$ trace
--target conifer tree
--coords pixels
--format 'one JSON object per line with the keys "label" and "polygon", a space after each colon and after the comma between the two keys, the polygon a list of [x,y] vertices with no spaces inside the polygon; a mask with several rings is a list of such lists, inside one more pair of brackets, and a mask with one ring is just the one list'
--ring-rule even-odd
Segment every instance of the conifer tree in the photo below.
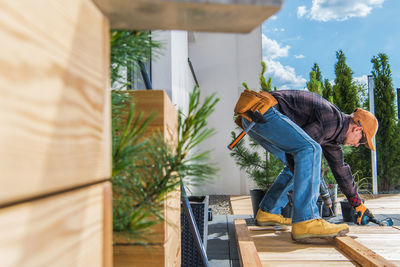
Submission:
{"label": "conifer tree", "polygon": [[264,75],[266,71],[267,67],[265,62],[263,61],[261,62],[262,68],[260,75],[260,83],[261,89],[262,91],[271,92],[272,90],[272,84],[271,86],[272,81],[272,77],[269,77],[267,82]]}
{"label": "conifer tree", "polygon": [[315,72],[316,78],[321,84],[323,84],[323,80],[319,65],[316,63],[314,63],[312,70],[313,71]]}
{"label": "conifer tree", "polygon": [[[329,81],[330,80],[326,79],[324,81],[319,65],[316,63],[315,62],[312,68],[312,71],[315,72],[315,78],[318,82],[319,81],[321,88],[321,93],[318,93],[322,96],[329,101],[333,103],[333,95],[332,86]],[[310,83],[311,81],[311,72],[310,74]],[[309,89],[311,92],[310,88]]]}
{"label": "conifer tree", "polygon": [[395,180],[399,179],[399,168],[397,160],[399,157],[399,147],[394,146],[398,141],[399,137],[396,133],[396,118],[397,116],[395,106],[395,94],[392,82],[391,71],[388,56],[383,53],[379,53],[378,55],[373,57],[371,61],[373,65],[372,75],[373,75],[375,87],[374,93],[375,99],[375,114],[379,122],[379,129],[376,138],[379,184],[378,188],[384,190],[388,190]]}
{"label": "conifer tree", "polygon": [[322,96],[326,99],[332,103],[333,103],[333,91],[332,86],[328,79],[325,79],[322,94]]}
{"label": "conifer tree", "polygon": [[333,87],[333,96],[334,104],[338,106],[343,113],[351,114],[359,105],[359,101],[357,91],[357,87],[353,81],[353,72],[350,67],[346,63],[346,58],[342,50],[336,52],[337,63],[335,65],[335,73],[336,77],[335,79],[335,83]]}
{"label": "conifer tree", "polygon": [[[347,114],[353,113],[355,109],[360,106],[360,101],[358,93],[359,92],[359,88],[353,80],[353,72],[346,62],[346,58],[342,50],[338,50],[336,53],[337,62],[335,65],[335,83],[332,89],[333,103],[339,107],[341,111]],[[358,182],[359,190],[362,191],[368,188],[359,188],[365,186],[371,179],[371,172],[369,150],[363,146],[357,148],[351,147],[344,147],[344,161],[350,165],[354,177],[356,181],[361,181],[363,179],[368,182],[363,185],[359,182]]]}
{"label": "conifer tree", "polygon": [[310,92],[313,92],[320,95],[322,94],[322,84],[317,78],[317,76],[315,71],[311,71],[309,75],[310,75],[310,81],[308,82],[306,82],[307,87]]}

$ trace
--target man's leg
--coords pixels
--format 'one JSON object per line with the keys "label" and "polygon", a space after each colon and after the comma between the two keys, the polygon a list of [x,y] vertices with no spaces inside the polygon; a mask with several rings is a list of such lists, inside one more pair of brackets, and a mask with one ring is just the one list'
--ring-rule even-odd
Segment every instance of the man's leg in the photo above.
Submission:
{"label": "man's leg", "polygon": [[293,175],[289,168],[286,166],[280,173],[276,178],[274,182],[265,195],[260,204],[259,208],[264,211],[279,215],[281,214],[281,209],[285,207],[288,202],[288,198],[287,194],[293,187]]}
{"label": "man's leg", "polygon": [[[264,211],[279,215],[281,214],[281,209],[287,205],[288,201],[287,192],[293,188],[293,175],[289,168],[286,166],[275,179],[272,185],[268,191],[264,196],[260,203],[259,208]],[[257,135],[250,133],[249,134],[252,138],[264,148],[272,154],[279,160],[284,164],[287,165],[285,152],[281,150],[263,138]]]}
{"label": "man's leg", "polygon": [[[295,163],[295,171],[293,177],[293,186],[294,196],[293,194],[294,207],[293,222],[303,221],[320,218],[317,206],[316,204],[319,192],[321,155],[321,147],[298,126],[293,122],[274,108],[270,108],[264,115],[267,123],[258,123],[247,133],[265,148],[276,150],[271,152],[278,155],[282,161],[283,152],[288,153],[293,155]],[[291,182],[290,176],[286,171],[286,175],[278,176],[278,179],[266,196],[271,201],[276,204],[269,210],[265,211],[277,214],[280,207],[279,198],[283,197],[285,188],[287,192]],[[246,127],[249,121],[243,119],[243,126]],[[277,151],[283,151],[278,154]]]}
{"label": "man's leg", "polygon": [[[292,239],[299,241],[312,237],[330,237],[342,234],[348,232],[348,226],[344,224],[336,225],[328,223],[320,218],[316,202],[318,198],[320,179],[320,171],[322,152],[320,145],[311,138],[298,126],[288,118],[274,108],[272,108],[263,115],[267,122],[262,124],[258,123],[252,129],[249,134],[263,140],[268,143],[272,144],[281,150],[292,155],[294,159],[293,189],[294,193],[293,197],[294,213],[293,218]],[[244,123],[245,128],[247,123]]]}

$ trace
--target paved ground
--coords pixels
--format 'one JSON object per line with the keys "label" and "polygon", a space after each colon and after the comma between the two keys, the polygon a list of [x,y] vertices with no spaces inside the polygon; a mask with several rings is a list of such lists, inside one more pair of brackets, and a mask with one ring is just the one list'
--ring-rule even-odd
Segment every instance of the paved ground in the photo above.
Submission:
{"label": "paved ground", "polygon": [[209,261],[210,267],[240,267],[236,241],[233,222],[236,219],[246,219],[246,220],[250,226],[253,222],[253,218],[249,215],[214,215],[213,220],[208,222],[208,235],[207,254]]}

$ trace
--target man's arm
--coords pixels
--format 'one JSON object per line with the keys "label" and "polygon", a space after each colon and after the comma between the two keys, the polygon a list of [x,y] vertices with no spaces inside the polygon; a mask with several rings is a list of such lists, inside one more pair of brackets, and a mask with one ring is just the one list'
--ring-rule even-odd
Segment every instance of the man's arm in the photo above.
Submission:
{"label": "man's arm", "polygon": [[357,185],[354,180],[351,171],[350,166],[344,162],[343,153],[342,149],[339,145],[331,144],[327,144],[322,146],[323,151],[325,158],[326,158],[334,176],[341,190],[345,195],[352,206],[355,207],[361,204],[362,202],[361,198],[358,193]]}

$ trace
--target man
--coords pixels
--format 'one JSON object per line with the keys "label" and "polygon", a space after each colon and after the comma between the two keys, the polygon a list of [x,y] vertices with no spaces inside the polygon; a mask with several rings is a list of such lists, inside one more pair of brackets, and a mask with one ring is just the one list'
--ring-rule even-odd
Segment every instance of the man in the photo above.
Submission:
{"label": "man", "polygon": [[[369,112],[359,108],[350,115],[344,114],[334,105],[317,94],[301,90],[280,90],[269,93],[263,92],[261,98],[270,100],[262,96],[273,97],[270,106],[263,115],[262,121],[255,124],[248,133],[254,139],[267,150],[272,153],[286,165],[264,197],[260,204],[256,219],[258,225],[292,225],[292,239],[296,241],[303,241],[309,238],[323,238],[343,235],[349,231],[347,224],[332,224],[321,219],[316,203],[319,195],[322,153],[325,156],[341,190],[345,195],[352,206],[356,209],[358,216],[357,220],[360,225],[364,222],[365,216],[373,216],[363,204],[360,197],[349,166],[343,160],[343,152],[340,145],[348,145],[357,147],[361,144],[365,144],[370,149],[375,150],[372,140],[378,130],[378,123],[374,115]],[[260,105],[251,104],[252,108],[241,114],[235,110],[236,114],[242,115],[241,121],[243,128],[249,127],[250,121],[261,121],[255,119],[255,113]],[[287,192],[293,189],[293,219],[284,218],[281,214],[281,208],[288,204]]]}

